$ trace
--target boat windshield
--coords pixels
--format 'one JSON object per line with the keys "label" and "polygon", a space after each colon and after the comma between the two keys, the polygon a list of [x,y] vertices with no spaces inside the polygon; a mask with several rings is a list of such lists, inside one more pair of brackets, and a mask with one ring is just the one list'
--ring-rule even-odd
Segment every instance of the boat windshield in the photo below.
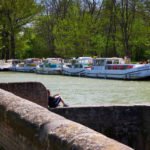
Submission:
{"label": "boat windshield", "polygon": [[83,68],[83,65],[81,64],[76,64],[75,63],[74,68]]}
{"label": "boat windshield", "polygon": [[45,63],[51,63],[56,64],[60,64],[64,61],[60,58],[48,58],[42,61]]}
{"label": "boat windshield", "polygon": [[82,64],[89,64],[93,62],[87,59],[84,60],[79,60],[78,62]]}
{"label": "boat windshield", "polygon": [[94,61],[94,65],[97,66],[104,66],[105,62],[105,59],[95,59]]}
{"label": "boat windshield", "polygon": [[72,59],[72,64],[77,64],[75,63],[79,64],[88,65],[92,65],[93,63],[93,59],[90,57],[80,57],[77,59]]}
{"label": "boat windshield", "polygon": [[106,64],[119,64],[119,59],[107,59]]}
{"label": "boat windshield", "polygon": [[94,66],[103,66],[111,64],[121,64],[122,59],[118,58],[98,58],[94,59]]}
{"label": "boat windshield", "polygon": [[92,64],[93,59],[90,57],[80,57],[77,59],[79,63],[84,64]]}

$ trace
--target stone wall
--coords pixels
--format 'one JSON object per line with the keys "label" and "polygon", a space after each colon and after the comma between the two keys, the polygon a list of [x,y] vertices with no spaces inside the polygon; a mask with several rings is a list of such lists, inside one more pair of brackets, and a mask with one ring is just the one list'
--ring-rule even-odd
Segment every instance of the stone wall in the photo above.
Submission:
{"label": "stone wall", "polygon": [[47,107],[47,94],[46,89],[44,85],[38,82],[19,82],[17,83],[0,83],[0,88],[13,93],[16,95],[29,100],[34,102],[44,107]]}
{"label": "stone wall", "polygon": [[7,150],[133,150],[126,146],[99,133],[82,125],[66,119],[63,117],[53,113],[48,110],[47,109],[29,101],[14,95],[14,94],[8,92],[0,89],[0,149]]}
{"label": "stone wall", "polygon": [[[111,106],[83,107],[75,107],[63,108],[51,109],[51,112],[52,111],[71,120],[82,124],[103,134],[120,142],[130,146],[136,150],[150,150],[150,106],[139,106],[135,105],[137,106]],[[36,82],[27,82],[23,83],[0,83],[0,88],[4,89],[13,93],[16,95],[29,100],[40,105],[44,107],[47,107],[47,94],[45,86],[43,84]],[[0,133],[6,132],[7,133],[12,132],[9,126],[6,122],[0,124]],[[27,127],[28,122],[24,122],[20,123],[26,125]],[[5,138],[5,134],[2,134],[1,137]],[[16,141],[12,142],[17,144],[17,138]],[[10,137],[11,140],[7,140],[12,144],[11,139]],[[10,111],[6,114],[11,114]],[[12,99],[8,99],[12,101],[14,100]],[[23,111],[27,111],[24,108]],[[30,123],[29,126],[33,126]],[[0,121],[1,119],[1,114],[0,116]],[[14,138],[14,135],[11,137]],[[6,100],[7,102],[7,98],[6,96]],[[7,139],[7,135],[6,133],[6,137]],[[36,112],[39,113],[41,112]],[[17,133],[12,133],[15,134]],[[0,149],[1,150],[1,146]]]}
{"label": "stone wall", "polygon": [[75,121],[95,130],[107,136],[127,145],[128,145],[136,150],[150,150],[150,106],[101,106],[93,107],[89,106],[91,107],[84,107],[64,108],[60,108],[50,110],[65,117],[71,120]]}

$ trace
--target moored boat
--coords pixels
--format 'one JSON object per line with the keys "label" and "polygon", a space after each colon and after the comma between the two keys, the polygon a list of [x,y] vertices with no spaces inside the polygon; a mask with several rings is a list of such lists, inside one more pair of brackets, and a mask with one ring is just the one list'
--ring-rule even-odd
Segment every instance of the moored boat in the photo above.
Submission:
{"label": "moored boat", "polygon": [[36,73],[41,74],[46,74],[57,75],[61,74],[62,70],[62,66],[63,60],[62,58],[48,58],[44,60],[43,61],[43,62],[38,65],[37,65],[36,69]]}
{"label": "moored boat", "polygon": [[80,57],[76,59],[72,59],[71,65],[64,65],[62,70],[62,74],[66,75],[77,76],[84,76],[84,74],[86,70],[90,70],[93,62],[93,59],[90,57]]}
{"label": "moored boat", "polygon": [[9,71],[12,70],[10,71],[15,70],[16,65],[21,61],[18,59],[9,59],[7,60],[0,60],[0,70],[3,71]]}
{"label": "moored boat", "polygon": [[22,61],[19,59],[11,59],[7,60],[7,63],[10,64],[9,69],[11,71],[15,71],[16,69],[17,64],[18,64]]}
{"label": "moored boat", "polygon": [[85,75],[87,77],[101,78],[110,79],[118,79],[133,80],[137,80],[141,79],[150,78],[150,64],[125,64],[125,63],[122,58],[97,58],[93,60],[93,65],[91,70],[86,70]]}
{"label": "moored boat", "polygon": [[8,71],[10,69],[11,65],[10,64],[5,61],[7,60],[0,60],[0,71]]}
{"label": "moored boat", "polygon": [[22,62],[16,65],[16,67],[15,71],[22,72],[35,72],[36,68],[36,66],[42,61],[38,58],[30,58],[26,59]]}

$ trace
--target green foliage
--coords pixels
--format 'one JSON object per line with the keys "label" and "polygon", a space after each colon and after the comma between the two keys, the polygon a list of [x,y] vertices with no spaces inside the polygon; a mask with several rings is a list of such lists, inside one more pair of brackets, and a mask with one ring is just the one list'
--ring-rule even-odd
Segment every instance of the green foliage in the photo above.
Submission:
{"label": "green foliage", "polygon": [[80,15],[80,11],[78,7],[75,5],[70,8],[68,14],[66,18],[58,20],[58,21],[53,31],[54,37],[55,35],[55,40],[56,52],[60,54],[61,56],[70,57],[75,57],[80,56],[100,54],[102,52],[100,52],[104,47],[103,40],[104,42],[104,37],[103,37],[99,34],[96,35],[97,30],[98,26],[95,24],[95,27],[92,23],[92,22],[95,23],[93,18],[88,12],[83,13],[85,14]]}
{"label": "green foliage", "polygon": [[142,2],[138,0],[123,0],[119,1],[109,0],[100,1],[70,0],[62,0],[58,1],[48,0],[43,0],[37,3],[33,0],[0,0],[0,47],[1,57],[4,52],[6,54],[2,56],[10,55],[12,57],[13,51],[17,58],[36,57],[55,57],[59,56],[64,57],[90,56],[109,57],[117,56],[122,57],[125,55],[130,55],[133,60],[150,59],[150,6],[148,1]]}
{"label": "green foliage", "polygon": [[[16,45],[17,40],[15,39],[19,38],[19,32],[22,32],[24,26],[30,23],[30,26],[33,19],[33,17],[40,11],[41,7],[36,4],[34,0],[27,0],[29,1],[23,0],[0,0],[1,8],[0,6],[1,22],[2,29],[1,29],[3,33],[2,37],[3,43],[2,43],[5,48],[3,51],[3,52],[7,53],[6,59],[13,58],[15,57]],[[6,45],[7,43],[5,42],[7,39],[8,43],[8,45]],[[5,36],[6,34],[7,32],[7,36]]]}

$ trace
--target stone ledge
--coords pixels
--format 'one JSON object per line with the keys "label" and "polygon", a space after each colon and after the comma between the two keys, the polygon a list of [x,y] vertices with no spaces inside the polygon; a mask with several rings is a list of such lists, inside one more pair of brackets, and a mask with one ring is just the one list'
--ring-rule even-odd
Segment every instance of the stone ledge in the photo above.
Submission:
{"label": "stone ledge", "polygon": [[[16,150],[21,150],[19,149],[28,150],[26,149],[35,150],[41,149],[60,150],[72,150],[70,149],[79,150],[132,150],[132,149],[95,131],[75,122],[68,120],[63,117],[51,112],[45,108],[42,107],[36,104],[21,98],[10,93],[0,89],[0,116],[2,116],[0,120],[1,125],[7,126],[6,130],[10,131],[5,133],[5,134],[10,133],[5,137],[7,141],[14,137],[16,141],[20,143],[18,148],[13,142],[5,144],[4,138],[0,138],[0,144],[3,148],[8,150],[12,150],[14,145]],[[5,129],[0,126],[0,127],[1,132]],[[4,134],[4,133],[0,133],[0,135]],[[7,145],[7,147],[4,146]]]}

